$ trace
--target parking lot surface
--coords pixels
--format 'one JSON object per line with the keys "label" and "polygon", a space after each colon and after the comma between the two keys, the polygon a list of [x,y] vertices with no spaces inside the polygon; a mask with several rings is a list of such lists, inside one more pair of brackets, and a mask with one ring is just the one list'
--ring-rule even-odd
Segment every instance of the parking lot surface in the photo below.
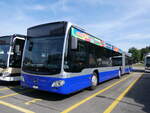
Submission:
{"label": "parking lot surface", "polygon": [[116,78],[102,83],[98,85],[98,87],[93,91],[86,89],[83,90],[70,95],[61,95],[53,93],[46,92],[32,89],[22,88],[19,85],[19,83],[10,83],[0,82],[0,113],[23,113],[21,112],[30,113],[111,113],[109,112],[116,113],[150,113],[150,95],[149,97],[150,91],[150,73],[144,73],[144,72],[140,67],[130,74],[127,74],[121,77],[121,79]]}

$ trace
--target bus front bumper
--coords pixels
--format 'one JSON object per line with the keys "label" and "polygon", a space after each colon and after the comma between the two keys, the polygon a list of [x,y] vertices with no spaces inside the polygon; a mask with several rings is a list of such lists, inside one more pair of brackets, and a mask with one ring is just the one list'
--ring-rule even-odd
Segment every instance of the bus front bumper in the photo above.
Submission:
{"label": "bus front bumper", "polygon": [[13,77],[7,76],[9,77],[5,76],[7,77],[4,76],[0,76],[0,80],[3,81],[20,81],[20,76]]}
{"label": "bus front bumper", "polygon": [[150,72],[150,67],[148,70],[146,67],[145,72]]}
{"label": "bus front bumper", "polygon": [[[85,75],[73,77],[67,78],[58,78],[52,77],[40,76],[25,74],[21,74],[21,86],[35,89],[40,90],[52,92],[67,95],[65,94],[69,94],[80,90],[90,86],[91,84],[91,80],[88,78],[91,78],[91,75]],[[59,83],[61,83],[60,87],[59,85]],[[58,85],[59,87],[55,87]]]}

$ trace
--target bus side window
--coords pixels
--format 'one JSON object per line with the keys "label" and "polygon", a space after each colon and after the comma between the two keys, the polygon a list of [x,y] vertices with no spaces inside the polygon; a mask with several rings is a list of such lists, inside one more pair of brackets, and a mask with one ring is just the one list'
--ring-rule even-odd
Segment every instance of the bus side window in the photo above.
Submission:
{"label": "bus side window", "polygon": [[125,65],[128,65],[129,64],[127,55],[125,59]]}
{"label": "bus side window", "polygon": [[112,55],[112,51],[107,49],[106,48],[97,46],[96,50],[95,54],[96,52],[96,59],[97,57],[96,62],[97,60],[97,66],[100,67],[111,67],[112,65],[111,57]]}
{"label": "bus side window", "polygon": [[96,53],[97,51],[96,50],[97,46],[93,44],[89,43],[87,44],[88,46],[88,67],[91,68],[97,67],[97,59],[96,61],[97,58]]}
{"label": "bus side window", "polygon": [[65,67],[69,69],[65,69],[68,71],[75,72],[80,72],[86,67],[87,63],[87,52],[86,43],[84,41],[80,40],[78,42],[78,46],[76,50],[70,48],[68,52],[68,54],[67,58],[65,62]]}

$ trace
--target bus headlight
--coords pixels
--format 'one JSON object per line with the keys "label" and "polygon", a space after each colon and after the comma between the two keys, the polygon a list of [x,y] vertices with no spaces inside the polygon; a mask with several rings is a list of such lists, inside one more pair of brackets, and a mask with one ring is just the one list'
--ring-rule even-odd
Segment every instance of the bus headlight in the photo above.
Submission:
{"label": "bus headlight", "polygon": [[147,67],[144,68],[147,69]]}
{"label": "bus headlight", "polygon": [[59,80],[54,82],[53,82],[51,86],[52,87],[60,87],[64,85],[65,83],[65,81],[63,80]]}
{"label": "bus headlight", "polygon": [[5,77],[10,75],[10,73],[8,72],[3,72],[2,76],[4,76]]}
{"label": "bus headlight", "polygon": [[23,81],[25,81],[23,76],[21,76],[21,81],[25,82]]}

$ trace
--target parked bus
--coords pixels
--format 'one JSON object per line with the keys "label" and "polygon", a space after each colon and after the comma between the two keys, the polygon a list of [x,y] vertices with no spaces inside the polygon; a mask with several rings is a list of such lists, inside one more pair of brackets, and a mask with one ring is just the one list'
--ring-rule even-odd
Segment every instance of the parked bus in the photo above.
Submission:
{"label": "parked bus", "polygon": [[32,27],[27,30],[27,37],[23,58],[21,75],[22,75],[21,85],[24,87],[34,88],[35,89],[58,93],[63,94],[69,94],[80,90],[89,87],[93,89],[101,82],[108,80],[115,77],[119,77],[121,73],[120,66],[116,66],[112,65],[112,58],[116,56],[121,56],[124,52],[120,49],[107,43],[100,39],[86,32],[82,29],[74,25],[69,22],[55,22],[53,23],[44,24]]}
{"label": "parked bus", "polygon": [[149,54],[145,56],[145,72],[150,72],[150,54]]}
{"label": "parked bus", "polygon": [[3,81],[19,81],[21,77],[20,75],[21,69],[21,63],[23,51],[25,40],[25,36],[21,35],[18,35],[14,34],[16,35],[5,36],[1,36],[0,39],[0,80]]}

